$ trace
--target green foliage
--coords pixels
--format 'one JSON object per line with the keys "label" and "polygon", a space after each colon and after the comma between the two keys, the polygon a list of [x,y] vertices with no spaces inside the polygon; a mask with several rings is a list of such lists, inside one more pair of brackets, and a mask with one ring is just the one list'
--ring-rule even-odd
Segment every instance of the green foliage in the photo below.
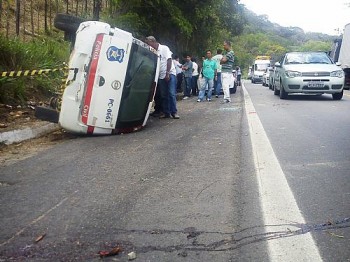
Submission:
{"label": "green foliage", "polygon": [[204,53],[207,48],[215,49],[218,45],[222,46],[223,40],[240,33],[243,28],[243,21],[238,9],[238,5],[236,0],[204,0],[200,1],[166,0],[111,0],[110,11],[108,22],[130,32],[141,39],[148,35],[154,35],[160,42],[168,45],[174,52],[180,55],[187,51],[193,55],[198,56]]}
{"label": "green foliage", "polygon": [[296,51],[326,51],[324,52],[331,50],[332,44],[331,42],[325,42],[321,41],[309,40],[298,48],[297,49]]}
{"label": "green foliage", "polygon": [[[0,50],[3,50],[0,54],[0,72],[25,70],[44,69],[49,69],[62,67],[63,62],[67,62],[69,55],[69,47],[68,43],[62,42],[61,43],[51,38],[38,39],[28,42],[23,42],[18,39],[6,39],[4,36],[0,35]],[[18,100],[23,101],[27,99],[33,91],[41,91],[44,93],[53,92],[54,87],[58,87],[62,76],[59,74],[52,74],[44,76],[24,77],[13,78],[7,77],[0,78],[0,103],[13,103]]]}

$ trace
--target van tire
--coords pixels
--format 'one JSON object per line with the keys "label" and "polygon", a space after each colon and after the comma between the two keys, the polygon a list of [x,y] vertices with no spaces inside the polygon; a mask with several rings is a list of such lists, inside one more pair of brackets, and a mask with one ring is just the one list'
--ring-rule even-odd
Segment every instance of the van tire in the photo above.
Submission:
{"label": "van tire", "polygon": [[85,20],[79,17],[73,16],[71,16],[73,15],[58,13],[54,19],[54,25],[56,28],[65,32],[68,34],[75,34],[80,24],[81,23]]}
{"label": "van tire", "polygon": [[41,120],[47,121],[49,122],[58,123],[59,119],[59,113],[57,110],[47,107],[41,106],[37,106],[35,109],[35,117]]}

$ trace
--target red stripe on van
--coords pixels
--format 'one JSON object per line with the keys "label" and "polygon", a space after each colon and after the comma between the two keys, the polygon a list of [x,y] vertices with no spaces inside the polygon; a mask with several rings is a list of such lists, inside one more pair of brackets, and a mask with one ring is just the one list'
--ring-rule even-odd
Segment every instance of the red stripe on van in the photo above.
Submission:
{"label": "red stripe on van", "polygon": [[92,135],[94,131],[94,126],[88,126],[87,133],[87,134]]}
{"label": "red stripe on van", "polygon": [[101,47],[103,42],[104,34],[97,34],[93,49],[90,67],[88,79],[87,84],[87,89],[86,91],[84,103],[82,111],[82,122],[87,125],[91,101],[93,88],[94,88],[95,77],[98,63],[100,55]]}

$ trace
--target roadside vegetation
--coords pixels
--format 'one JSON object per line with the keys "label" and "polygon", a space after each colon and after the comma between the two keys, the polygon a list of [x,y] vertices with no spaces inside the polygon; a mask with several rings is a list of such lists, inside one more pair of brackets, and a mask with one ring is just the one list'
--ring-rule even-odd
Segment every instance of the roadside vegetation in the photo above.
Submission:
{"label": "roadside vegetation", "polygon": [[[21,41],[17,38],[7,39],[2,35],[0,35],[0,50],[2,51],[0,55],[0,72],[27,70],[50,69],[63,67],[63,62],[67,62],[67,58],[69,55],[69,44],[57,38],[45,37],[41,39],[36,39],[26,42]],[[0,77],[0,103],[7,104],[22,104],[31,99],[35,100],[38,98],[46,99],[44,98],[51,95],[59,88],[63,74],[62,71],[45,74],[38,76]]]}

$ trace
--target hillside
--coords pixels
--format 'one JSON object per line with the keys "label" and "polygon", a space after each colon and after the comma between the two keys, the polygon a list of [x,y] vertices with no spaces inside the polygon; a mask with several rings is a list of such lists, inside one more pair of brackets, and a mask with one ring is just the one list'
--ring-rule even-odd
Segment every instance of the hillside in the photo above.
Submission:
{"label": "hillside", "polygon": [[240,5],[241,11],[244,18],[244,26],[241,34],[234,37],[233,44],[236,57],[236,64],[240,66],[245,73],[257,55],[268,55],[272,57],[273,62],[278,61],[285,52],[290,51],[306,51],[310,50],[319,51],[330,51],[333,41],[337,37],[319,33],[305,33],[300,27],[284,27],[268,20],[267,16],[263,15],[257,15],[248,9],[244,5]]}

